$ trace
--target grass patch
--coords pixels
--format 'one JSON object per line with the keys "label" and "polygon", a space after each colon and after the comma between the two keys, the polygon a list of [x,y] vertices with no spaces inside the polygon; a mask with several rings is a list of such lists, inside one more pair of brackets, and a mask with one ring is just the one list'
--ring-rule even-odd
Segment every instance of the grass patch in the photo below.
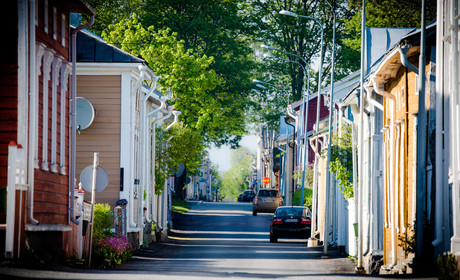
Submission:
{"label": "grass patch", "polygon": [[356,263],[357,263],[358,259],[356,257],[349,255],[348,254],[347,258],[352,261]]}
{"label": "grass patch", "polygon": [[190,209],[190,204],[187,202],[183,200],[179,199],[173,199],[172,202],[172,211],[176,213],[183,214],[189,211]]}

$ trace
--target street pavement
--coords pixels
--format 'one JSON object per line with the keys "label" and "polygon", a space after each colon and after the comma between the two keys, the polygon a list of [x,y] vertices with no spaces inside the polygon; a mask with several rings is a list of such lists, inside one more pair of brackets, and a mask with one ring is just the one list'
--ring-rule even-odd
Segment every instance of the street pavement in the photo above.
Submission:
{"label": "street pavement", "polygon": [[[174,226],[165,242],[155,243],[147,248],[136,251],[132,260],[114,269],[67,269],[58,271],[34,270],[0,267],[0,279],[148,279],[223,279],[227,278],[238,279],[360,279],[401,279],[396,276],[382,276],[372,277],[355,274],[355,263],[343,256],[338,256],[337,251],[331,250],[329,256],[324,256],[322,247],[308,248],[305,240],[280,239],[278,243],[269,243],[269,218],[272,214],[260,214],[256,217],[252,216],[251,203],[228,203],[194,202],[190,212],[182,215],[176,214],[174,218]],[[435,279],[433,278],[415,278],[419,279]],[[403,279],[416,279],[407,277]]]}

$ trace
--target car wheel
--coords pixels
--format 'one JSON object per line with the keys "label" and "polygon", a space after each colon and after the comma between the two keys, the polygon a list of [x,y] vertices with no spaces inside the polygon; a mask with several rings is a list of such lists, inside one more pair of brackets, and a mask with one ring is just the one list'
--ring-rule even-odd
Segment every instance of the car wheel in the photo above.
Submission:
{"label": "car wheel", "polygon": [[278,241],[278,239],[275,235],[271,234],[270,235],[270,243],[277,243]]}
{"label": "car wheel", "polygon": [[257,216],[257,211],[253,210],[253,216]]}

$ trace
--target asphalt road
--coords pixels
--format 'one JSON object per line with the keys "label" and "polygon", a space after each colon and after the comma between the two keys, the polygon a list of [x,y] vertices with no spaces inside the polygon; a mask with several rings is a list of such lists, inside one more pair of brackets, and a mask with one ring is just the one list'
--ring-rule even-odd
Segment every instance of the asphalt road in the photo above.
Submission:
{"label": "asphalt road", "polygon": [[269,243],[269,220],[270,214],[260,214],[256,217],[252,216],[251,203],[194,203],[191,211],[185,214],[175,216],[174,228],[165,242],[155,243],[147,249],[138,250],[132,260],[114,269],[101,270],[43,271],[0,268],[1,279],[162,279],[221,279],[225,278],[242,279],[333,279],[378,279],[378,277],[361,276],[354,273],[355,264],[346,258],[337,256],[336,251],[331,251],[330,255],[326,257],[322,254],[322,248],[307,248],[305,240],[299,240],[279,239],[278,243]]}

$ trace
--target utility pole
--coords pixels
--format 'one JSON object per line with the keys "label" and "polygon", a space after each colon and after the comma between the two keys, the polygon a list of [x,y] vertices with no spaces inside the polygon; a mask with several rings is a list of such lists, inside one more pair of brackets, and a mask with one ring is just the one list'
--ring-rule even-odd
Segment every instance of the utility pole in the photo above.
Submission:
{"label": "utility pole", "polygon": [[[425,85],[426,77],[425,73],[426,61],[425,57],[426,33],[425,14],[426,10],[425,0],[422,0],[421,34],[419,62],[418,97],[418,127],[417,138],[418,142],[417,149],[417,158],[416,191],[417,195],[416,200],[416,221],[415,225],[416,243],[416,258],[423,263],[424,253],[424,229],[426,218],[425,214],[426,184],[426,152],[427,148],[426,133],[426,108]],[[423,264],[419,263],[417,267],[423,270]]]}

